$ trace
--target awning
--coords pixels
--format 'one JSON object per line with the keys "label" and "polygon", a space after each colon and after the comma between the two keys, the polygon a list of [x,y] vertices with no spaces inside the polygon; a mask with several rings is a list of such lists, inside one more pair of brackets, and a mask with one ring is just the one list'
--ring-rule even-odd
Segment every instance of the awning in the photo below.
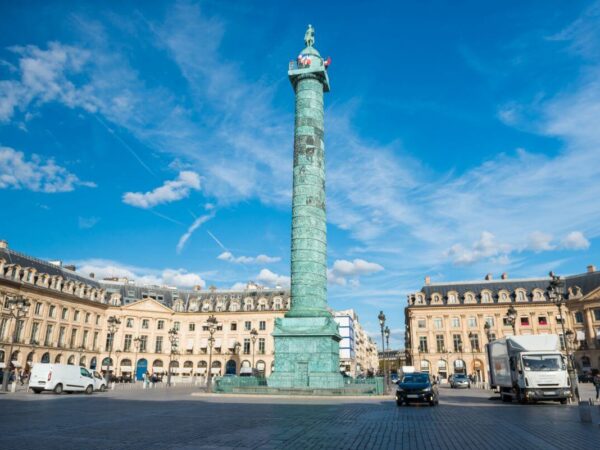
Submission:
{"label": "awning", "polygon": [[236,340],[234,337],[233,339],[229,339],[229,343],[228,347],[229,349],[233,349],[235,348]]}
{"label": "awning", "polygon": [[202,338],[200,342],[200,348],[207,348],[208,346],[208,339],[206,338]]}
{"label": "awning", "polygon": [[201,374],[207,373],[206,372],[206,368],[196,368],[196,373]]}
{"label": "awning", "polygon": [[187,350],[193,350],[194,344],[194,340],[193,338],[189,338],[187,341]]}
{"label": "awning", "polygon": [[578,341],[585,341],[585,332],[580,330],[577,330],[576,333],[576,337]]}
{"label": "awning", "polygon": [[216,374],[220,373],[220,370],[222,369],[218,368],[212,368],[211,371],[212,374]]}
{"label": "awning", "polygon": [[214,347],[217,348],[221,348],[222,346],[222,339],[220,338],[216,338],[214,343]]}
{"label": "awning", "polygon": [[152,370],[154,373],[162,373],[164,372],[164,368],[162,367],[153,367]]}
{"label": "awning", "polygon": [[119,368],[123,371],[128,371],[128,372],[132,371],[132,366],[122,366]]}

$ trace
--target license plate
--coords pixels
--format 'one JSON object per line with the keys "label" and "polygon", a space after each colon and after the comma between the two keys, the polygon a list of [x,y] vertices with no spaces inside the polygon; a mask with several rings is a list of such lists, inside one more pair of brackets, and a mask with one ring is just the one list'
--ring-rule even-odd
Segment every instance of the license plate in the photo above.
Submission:
{"label": "license plate", "polygon": [[548,391],[544,392],[544,395],[548,396],[555,395],[556,395],[556,392],[554,391]]}
{"label": "license plate", "polygon": [[407,398],[411,398],[415,399],[419,397],[418,395],[407,395]]}

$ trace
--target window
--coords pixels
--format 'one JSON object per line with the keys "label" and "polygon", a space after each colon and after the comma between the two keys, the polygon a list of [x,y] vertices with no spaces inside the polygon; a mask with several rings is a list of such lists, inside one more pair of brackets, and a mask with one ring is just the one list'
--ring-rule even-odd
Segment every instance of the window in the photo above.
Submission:
{"label": "window", "polygon": [[479,346],[479,335],[474,333],[469,336],[470,340],[471,350],[474,352],[478,352],[480,351]]}
{"label": "window", "polygon": [[251,329],[251,321],[245,321],[244,324],[244,330],[246,331],[250,331]]}
{"label": "window", "polygon": [[126,323],[126,328],[133,328],[134,326],[134,319],[132,318],[127,318]]}
{"label": "window", "polygon": [[155,346],[155,353],[162,353],[163,338],[162,336],[158,336],[156,337]]}
{"label": "window", "polygon": [[35,306],[35,309],[34,314],[40,316],[42,312],[42,304],[41,302],[37,302]]}
{"label": "window", "polygon": [[576,311],[574,314],[575,322],[578,323],[583,323],[583,313],[580,311]]}
{"label": "window", "polygon": [[244,340],[243,347],[243,353],[246,354],[250,354],[250,340],[249,338],[245,338]]}
{"label": "window", "polygon": [[439,318],[435,318],[433,321],[434,327],[436,329],[442,329],[443,327],[443,319]]}
{"label": "window", "polygon": [[427,337],[425,336],[420,336],[419,339],[419,352],[427,353],[428,349],[427,342]]}
{"label": "window", "polygon": [[159,330],[163,330],[164,328],[164,320],[158,320],[157,325],[157,329]]}
{"label": "window", "polygon": [[112,344],[114,336],[114,335],[110,334],[107,334],[105,349],[105,351],[110,351],[112,348]]}
{"label": "window", "polygon": [[78,321],[79,319],[80,311],[76,310],[74,313],[74,317],[73,319],[74,321]]}
{"label": "window", "polygon": [[44,343],[45,346],[51,346],[52,344],[52,338],[53,326],[51,325],[47,325],[45,338]]}
{"label": "window", "polygon": [[67,308],[63,308],[61,314],[61,319],[63,320],[67,320],[68,318],[68,310]]}
{"label": "window", "polygon": [[441,353],[445,351],[444,339],[444,335],[439,334],[437,335],[436,336],[436,349],[438,353]]}
{"label": "window", "polygon": [[64,345],[64,336],[66,329],[66,327],[62,326],[64,327],[60,327],[59,332],[58,345],[59,347],[63,347]]}
{"label": "window", "polygon": [[132,336],[131,334],[127,334],[125,335],[124,344],[124,351],[130,351],[132,342]]}
{"label": "window", "polygon": [[548,325],[548,321],[546,316],[539,316],[538,319],[538,324],[544,326]]}
{"label": "window", "polygon": [[84,330],[82,338],[81,345],[84,349],[85,347],[86,349],[87,343],[89,332],[88,330]]}
{"label": "window", "polygon": [[192,332],[195,331],[195,323],[189,323],[188,328],[188,330]]}
{"label": "window", "polygon": [[562,324],[563,322],[562,316],[558,315],[556,317],[557,324]]}
{"label": "window", "polygon": [[21,337],[24,326],[24,320],[19,320],[16,325],[16,329],[15,333],[16,341],[19,342],[21,341]]}
{"label": "window", "polygon": [[236,322],[232,322],[230,325],[230,330],[232,331],[236,331],[237,329],[237,324]]}
{"label": "window", "polygon": [[140,336],[140,345],[139,350],[142,354],[143,353],[147,351],[147,346],[148,336],[144,335],[142,336]]}
{"label": "window", "polygon": [[451,324],[452,328],[460,328],[460,318],[456,317],[453,317],[451,320]]}
{"label": "window", "polygon": [[417,328],[421,329],[425,329],[426,327],[426,319],[418,319],[417,322]]}
{"label": "window", "polygon": [[593,310],[594,316],[594,320],[596,321],[600,321],[600,309],[595,309]]}
{"label": "window", "polygon": [[494,317],[489,316],[485,318],[485,322],[491,327],[495,326],[494,325]]}
{"label": "window", "polygon": [[97,349],[98,340],[99,334],[99,332],[94,332],[93,341],[92,349],[95,350]]}
{"label": "window", "polygon": [[100,315],[96,315],[95,323],[96,325],[100,325]]}
{"label": "window", "polygon": [[462,352],[462,339],[460,334],[454,334],[453,337],[453,342],[454,352]]}
{"label": "window", "polygon": [[520,325],[524,327],[526,327],[530,325],[529,318],[527,317],[521,317],[520,320]]}
{"label": "window", "polygon": [[266,330],[266,321],[260,321],[259,324],[259,330],[264,331]]}
{"label": "window", "polygon": [[89,323],[89,320],[91,316],[91,313],[86,313],[85,316],[84,322],[87,323]]}
{"label": "window", "polygon": [[32,325],[32,327],[30,337],[30,343],[35,345],[37,342],[38,336],[38,332],[40,327],[40,323],[36,322],[35,321]]}
{"label": "window", "polygon": [[469,328],[473,328],[477,327],[477,321],[476,317],[469,317],[468,320],[468,326]]}
{"label": "window", "polygon": [[173,327],[175,330],[179,331],[180,329],[180,322],[174,322]]}
{"label": "window", "polygon": [[6,332],[7,330],[8,320],[9,319],[4,318],[0,319],[0,340],[3,340]]}
{"label": "window", "polygon": [[507,317],[503,317],[503,326],[508,327],[512,326],[511,325],[511,323],[510,323],[508,318]]}
{"label": "window", "polygon": [[48,316],[52,318],[55,318],[56,314],[56,307],[53,305],[51,305],[49,309],[49,313]]}
{"label": "window", "polygon": [[77,329],[72,329],[70,338],[70,342],[69,344],[71,348],[74,348],[75,346],[76,339],[77,333]]}
{"label": "window", "polygon": [[265,354],[265,338],[259,338],[258,343],[258,353],[261,354]]}
{"label": "window", "polygon": [[148,329],[149,327],[149,319],[143,319],[142,322],[142,329]]}
{"label": "window", "polygon": [[496,334],[494,333],[490,333],[490,339],[489,337],[490,342],[493,341],[497,340],[496,339]]}

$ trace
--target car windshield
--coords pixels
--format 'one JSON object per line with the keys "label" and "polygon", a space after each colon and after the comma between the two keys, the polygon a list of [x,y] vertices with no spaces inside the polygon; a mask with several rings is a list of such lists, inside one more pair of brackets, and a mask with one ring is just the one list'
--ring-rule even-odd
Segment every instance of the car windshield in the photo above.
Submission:
{"label": "car windshield", "polygon": [[454,378],[454,380],[465,380],[468,378],[464,375],[455,375]]}
{"label": "car windshield", "polygon": [[522,357],[525,370],[536,371],[549,371],[564,370],[565,366],[562,357],[559,355],[525,355]]}
{"label": "car windshield", "polygon": [[424,374],[405,374],[402,380],[402,383],[426,383],[430,380],[429,379],[428,375]]}

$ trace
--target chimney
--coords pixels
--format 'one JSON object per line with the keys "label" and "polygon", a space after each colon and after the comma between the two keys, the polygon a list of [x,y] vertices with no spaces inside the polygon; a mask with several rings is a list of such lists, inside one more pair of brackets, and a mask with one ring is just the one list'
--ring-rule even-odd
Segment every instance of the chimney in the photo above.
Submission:
{"label": "chimney", "polygon": [[425,275],[425,285],[430,285],[431,283],[431,278],[428,274],[426,277]]}
{"label": "chimney", "polygon": [[489,281],[493,279],[493,275],[491,273],[487,273],[489,274],[486,274],[485,279],[487,281]]}
{"label": "chimney", "polygon": [[503,280],[507,280],[508,278],[508,274],[505,272],[503,272],[501,276],[502,281]]}
{"label": "chimney", "polygon": [[[588,273],[592,273],[596,271],[596,269],[595,265],[588,265],[587,267],[587,271]],[[1,242],[6,242],[4,241],[0,241],[0,246],[1,244]]]}
{"label": "chimney", "polygon": [[0,249],[7,249],[8,247],[8,242],[5,240],[0,240]]}
{"label": "chimney", "polygon": [[89,273],[89,277],[93,279],[94,277],[95,279],[95,273]]}
{"label": "chimney", "polygon": [[71,271],[76,271],[76,266],[71,264],[69,265],[64,265],[63,268]]}

